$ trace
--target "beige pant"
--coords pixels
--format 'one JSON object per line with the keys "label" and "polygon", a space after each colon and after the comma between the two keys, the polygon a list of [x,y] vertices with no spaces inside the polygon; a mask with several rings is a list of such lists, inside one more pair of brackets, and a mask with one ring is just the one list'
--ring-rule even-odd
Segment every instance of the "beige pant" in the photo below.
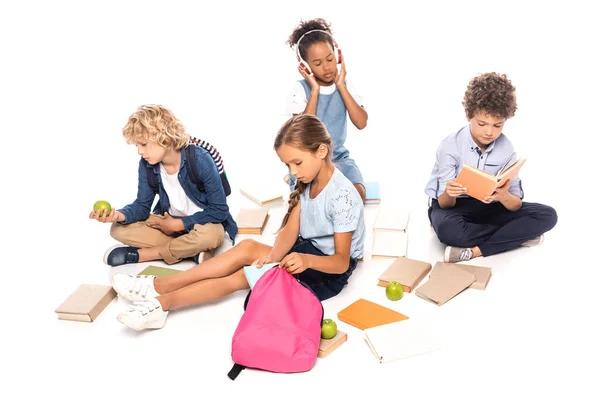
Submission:
{"label": "beige pant", "polygon": [[195,224],[194,229],[187,233],[173,235],[169,236],[157,229],[149,227],[146,223],[154,218],[163,218],[160,216],[151,214],[147,221],[123,225],[115,223],[111,226],[110,234],[115,239],[126,245],[141,248],[158,247],[161,258],[168,264],[173,264],[178,262],[185,258],[193,257],[201,252],[214,249],[220,246],[224,240],[224,228],[222,224],[207,223],[203,225]]}

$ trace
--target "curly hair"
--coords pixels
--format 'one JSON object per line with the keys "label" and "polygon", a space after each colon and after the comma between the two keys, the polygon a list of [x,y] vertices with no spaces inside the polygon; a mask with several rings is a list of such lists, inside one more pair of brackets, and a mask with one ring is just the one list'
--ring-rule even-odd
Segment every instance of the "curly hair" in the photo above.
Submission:
{"label": "curly hair", "polygon": [[[327,145],[328,151],[327,159],[331,159],[332,143],[331,138],[325,126],[316,116],[308,114],[301,114],[291,118],[284,123],[280,129],[274,141],[274,149],[277,150],[281,145],[285,144],[315,153],[317,152],[321,144]],[[300,196],[308,185],[298,180],[297,181],[294,189],[290,194],[288,202],[288,210],[282,222],[280,230],[286,225],[292,210],[298,204]]]}
{"label": "curly hair", "polygon": [[[289,37],[286,43],[293,49],[302,37],[298,50],[302,59],[306,60],[307,52],[308,48],[315,43],[322,42],[328,42],[333,50],[334,47],[331,28],[329,27],[332,25],[322,18],[318,18],[307,21],[303,21],[297,26]],[[303,35],[312,30],[319,30],[328,32],[329,34],[322,32],[314,32],[302,38]]]}
{"label": "curly hair", "polygon": [[494,71],[489,73],[481,74],[471,80],[464,95],[464,99],[462,103],[469,119],[473,118],[476,112],[483,111],[495,117],[508,119],[514,116],[517,109],[515,88],[505,74],[499,74]]}
{"label": "curly hair", "polygon": [[150,105],[141,105],[129,118],[122,131],[127,143],[131,144],[146,140],[154,142],[165,148],[172,148],[179,150],[187,145],[190,137],[184,127],[170,110],[161,105]]}

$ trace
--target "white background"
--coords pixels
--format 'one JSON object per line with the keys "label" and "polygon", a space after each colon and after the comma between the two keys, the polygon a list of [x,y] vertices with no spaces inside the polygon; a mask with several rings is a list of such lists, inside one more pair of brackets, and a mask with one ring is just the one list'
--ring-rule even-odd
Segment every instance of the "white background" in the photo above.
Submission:
{"label": "white background", "polygon": [[[0,5],[0,106],[3,164],[1,206],[4,214],[3,266],[6,273],[3,288],[3,391],[16,391],[11,398],[49,394],[66,398],[139,398],[242,396],[300,398],[374,392],[382,396],[440,398],[498,397],[553,394],[584,398],[597,396],[598,328],[590,328],[597,315],[597,151],[599,128],[598,12],[583,2],[395,2],[312,1],[269,3],[260,1],[206,2],[23,2]],[[438,309],[412,295],[391,305],[374,284],[385,263],[368,260],[339,297],[324,303],[328,318],[360,296],[373,299],[415,318],[432,316],[441,326],[442,351],[382,366],[368,352],[360,331],[341,323],[350,340],[306,375],[279,375],[246,371],[233,384],[225,377],[230,365],[230,339],[241,314],[242,292],[214,305],[172,313],[164,330],[137,335],[114,320],[125,304],[115,301],[92,325],[57,321],[53,310],[80,283],[105,283],[110,270],[101,262],[105,249],[113,243],[106,226],[86,219],[92,205],[101,198],[120,208],[135,199],[138,156],[120,135],[129,115],[141,104],[160,103],[173,110],[191,134],[209,141],[220,149],[235,193],[229,198],[232,208],[249,205],[236,194],[242,184],[254,178],[279,185],[286,171],[271,148],[274,135],[284,119],[285,99],[298,78],[293,51],[284,43],[300,20],[318,17],[329,20],[346,60],[348,75],[365,98],[370,121],[362,132],[349,125],[347,145],[366,179],[380,181],[384,203],[412,209],[409,256],[436,262],[444,250],[429,230],[424,191],[439,141],[466,123],[461,103],[468,81],[481,72],[505,72],[517,88],[518,112],[504,128],[520,155],[529,158],[521,174],[527,200],[555,206],[560,220],[543,245],[480,260],[479,264],[494,267],[494,276],[486,292],[468,291]],[[377,209],[367,210],[369,224]]]}

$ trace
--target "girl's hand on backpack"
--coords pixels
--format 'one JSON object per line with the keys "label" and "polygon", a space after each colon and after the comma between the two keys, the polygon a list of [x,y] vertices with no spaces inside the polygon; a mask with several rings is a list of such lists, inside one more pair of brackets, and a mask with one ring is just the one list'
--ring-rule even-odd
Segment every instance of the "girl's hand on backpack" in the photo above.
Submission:
{"label": "girl's hand on backpack", "polygon": [[125,217],[122,213],[118,211],[113,208],[108,215],[100,214],[107,211],[105,209],[97,211],[98,212],[92,211],[89,215],[89,219],[95,219],[100,222],[106,223],[110,223],[119,222],[125,221]]}
{"label": "girl's hand on backpack", "polygon": [[261,257],[254,261],[251,265],[256,267],[257,268],[261,268],[264,264],[268,264],[274,262],[274,261],[271,255],[269,253],[269,255],[262,257]]}
{"label": "girl's hand on backpack", "polygon": [[282,259],[280,263],[280,267],[285,269],[292,274],[297,274],[302,272],[309,268],[309,265],[307,255],[302,253],[298,253],[294,252],[289,254]]}
{"label": "girl's hand on backpack", "polygon": [[320,86],[313,75],[309,75],[300,65],[298,69],[301,75],[306,79],[310,86],[312,90],[317,91],[317,92],[320,90]]}

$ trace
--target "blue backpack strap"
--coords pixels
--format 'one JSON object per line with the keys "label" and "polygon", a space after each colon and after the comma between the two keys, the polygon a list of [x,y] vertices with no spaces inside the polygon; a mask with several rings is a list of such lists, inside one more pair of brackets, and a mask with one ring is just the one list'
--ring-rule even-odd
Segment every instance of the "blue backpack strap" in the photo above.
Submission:
{"label": "blue backpack strap", "polygon": [[186,156],[189,161],[190,169],[189,167],[192,182],[200,189],[198,190],[204,191],[204,185],[199,176],[199,172],[196,168],[196,156],[195,151],[193,145],[188,145],[186,148]]}
{"label": "blue backpack strap", "polygon": [[235,380],[241,371],[245,369],[246,367],[236,363],[233,366],[228,374],[228,376],[231,380]]}
{"label": "blue backpack strap", "polygon": [[146,168],[147,180],[149,185],[152,189],[154,193],[158,193],[158,184],[156,176],[152,168]]}
{"label": "blue backpack strap", "polygon": [[[198,146],[206,150],[209,154],[215,163],[217,167],[226,196],[229,196],[231,193],[231,188],[225,171],[221,155],[216,148],[206,141],[191,137],[190,140],[190,144]],[[193,163],[192,169],[199,182],[201,182],[198,172],[194,170],[195,166],[195,163]],[[195,160],[195,156],[193,156]]]}

